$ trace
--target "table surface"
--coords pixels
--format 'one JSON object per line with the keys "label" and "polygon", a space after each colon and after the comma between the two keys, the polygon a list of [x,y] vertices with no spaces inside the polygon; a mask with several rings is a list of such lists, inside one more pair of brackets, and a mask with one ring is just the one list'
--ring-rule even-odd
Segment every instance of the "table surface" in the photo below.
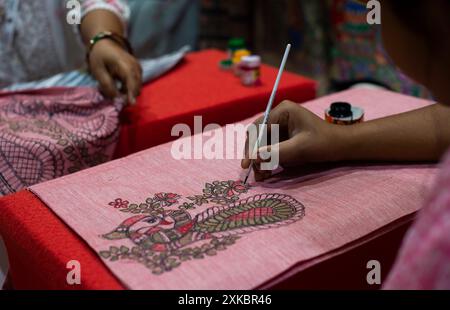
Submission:
{"label": "table surface", "polygon": [[[121,157],[174,139],[170,134],[173,124],[185,123],[193,127],[193,115],[202,115],[204,124],[215,123],[223,125],[241,120],[264,111],[277,73],[277,69],[266,65],[262,66],[262,85],[258,87],[245,87],[241,85],[239,79],[230,72],[221,71],[218,66],[219,61],[225,57],[225,53],[213,49],[189,54],[183,62],[172,71],[155,81],[145,86],[136,106],[126,109],[122,116],[122,132],[116,156]],[[122,285],[109,271],[87,244],[36,197],[26,190],[0,199],[0,232],[7,246],[10,265],[10,279],[16,289],[123,289]],[[314,98],[316,93],[315,81],[287,72],[283,76],[278,92],[276,104],[286,98],[300,103]],[[66,280],[67,272],[66,263],[76,258],[81,264],[83,277],[81,286],[68,286]]]}
{"label": "table surface", "polygon": [[[62,222],[56,215],[31,193],[24,191],[0,199],[0,233],[4,237],[9,253],[11,264],[11,276],[14,287],[22,289],[123,289],[122,285],[112,274],[89,246],[73,231]],[[392,264],[403,236],[413,217],[402,220],[393,231],[371,238],[369,235],[362,245],[359,241],[350,252],[341,253],[290,277],[286,281],[276,284],[275,288],[350,288],[365,289],[378,288],[378,286],[369,286],[365,280],[366,269],[365,262],[375,258],[383,264],[383,278]],[[371,91],[364,94],[364,98],[372,103],[366,110],[368,119],[378,118],[431,104],[426,101],[386,92]],[[326,104],[343,98],[351,101],[362,96],[355,91],[345,94],[341,93],[304,104],[312,110],[323,111]],[[67,269],[66,263],[76,258],[82,264],[82,286],[70,286],[66,284]]]}

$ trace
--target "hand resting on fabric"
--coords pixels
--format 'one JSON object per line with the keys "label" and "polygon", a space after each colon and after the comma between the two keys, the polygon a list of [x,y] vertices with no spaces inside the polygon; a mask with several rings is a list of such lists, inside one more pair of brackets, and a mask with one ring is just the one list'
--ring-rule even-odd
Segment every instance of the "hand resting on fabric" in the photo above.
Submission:
{"label": "hand resting on fabric", "polygon": [[[98,80],[102,91],[106,96],[112,98],[117,97],[121,93],[126,94],[129,103],[134,104],[135,102],[135,98],[139,95],[142,83],[142,69],[137,59],[135,58],[114,42],[109,40],[104,40],[97,43],[94,47],[90,56],[90,65],[93,76]],[[119,79],[121,86],[121,90],[116,86],[115,79]]]}
{"label": "hand resting on fabric", "polygon": [[[89,66],[92,74],[99,83],[102,93],[110,98],[116,97],[121,93],[127,97],[127,102],[134,105],[136,97],[140,94],[142,83],[142,69],[137,59],[121,46],[112,40],[106,39],[98,42],[92,49],[89,55]],[[81,25],[81,32],[86,46],[88,46],[91,39],[102,31],[110,31],[123,36],[125,33],[124,25],[116,15],[106,10],[94,10],[86,15],[83,19]],[[121,83],[121,90],[116,86],[116,79]]]}

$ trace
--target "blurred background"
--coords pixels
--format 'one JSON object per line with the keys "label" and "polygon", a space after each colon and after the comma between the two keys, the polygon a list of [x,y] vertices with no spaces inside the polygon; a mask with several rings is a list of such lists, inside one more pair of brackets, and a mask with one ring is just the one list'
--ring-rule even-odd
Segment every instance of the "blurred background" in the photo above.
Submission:
{"label": "blurred background", "polygon": [[287,68],[292,71],[315,79],[320,82],[320,94],[345,89],[359,83],[377,84],[393,90],[421,97],[430,97],[425,89],[406,78],[392,63],[384,51],[380,35],[380,26],[367,24],[366,18],[368,10],[364,6],[353,0],[201,0],[199,48],[226,48],[227,40],[231,37],[244,37],[252,51],[262,56],[264,62],[278,66],[282,52],[287,42],[292,43],[294,48]]}
{"label": "blurred background", "polygon": [[[149,38],[139,40],[146,43],[137,50],[152,51],[152,55],[168,52],[187,44],[197,49],[216,48],[226,50],[229,38],[240,37],[245,39],[248,47],[253,53],[262,56],[263,62],[278,66],[287,41],[293,44],[293,51],[290,57],[288,66],[289,70],[314,79],[320,82],[319,95],[341,90],[363,83],[382,87],[419,97],[430,97],[425,89],[406,78],[392,63],[384,51],[380,36],[380,26],[367,24],[366,17],[368,11],[364,6],[353,0],[187,0],[155,1],[129,0],[132,5],[132,14],[131,25],[133,30],[146,28],[150,33]],[[150,15],[152,23],[148,23]],[[136,38],[132,41],[136,46]]]}

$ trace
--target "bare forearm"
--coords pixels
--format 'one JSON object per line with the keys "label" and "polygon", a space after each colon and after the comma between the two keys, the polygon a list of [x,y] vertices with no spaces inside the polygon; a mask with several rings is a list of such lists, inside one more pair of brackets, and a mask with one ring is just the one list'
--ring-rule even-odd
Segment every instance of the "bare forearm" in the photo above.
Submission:
{"label": "bare forearm", "polygon": [[444,152],[450,145],[450,108],[443,105],[437,104],[422,109],[360,124],[352,126],[336,128],[340,142],[338,142],[338,160],[366,160],[407,161],[435,161],[440,159]]}
{"label": "bare forearm", "polygon": [[86,15],[83,19],[81,25],[81,32],[84,43],[87,45],[92,38],[99,33],[103,31],[109,31],[113,32],[117,34],[124,35],[124,28],[123,24],[119,18],[113,13],[106,10],[94,10]]}

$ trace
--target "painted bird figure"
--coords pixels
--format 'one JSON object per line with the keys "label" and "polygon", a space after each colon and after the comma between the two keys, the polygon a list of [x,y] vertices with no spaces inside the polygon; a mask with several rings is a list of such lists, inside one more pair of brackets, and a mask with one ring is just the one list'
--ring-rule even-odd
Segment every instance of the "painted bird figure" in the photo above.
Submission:
{"label": "painted bird figure", "polygon": [[305,209],[302,204],[290,196],[281,194],[261,194],[234,203],[226,206],[216,206],[209,208],[193,217],[189,212],[182,210],[170,211],[162,215],[137,215],[126,220],[110,233],[102,236],[107,239],[115,240],[128,238],[134,243],[143,248],[159,252],[164,252],[179,249],[193,243],[203,240],[223,237],[236,234],[242,234],[263,229],[274,228],[292,223],[304,217]]}

